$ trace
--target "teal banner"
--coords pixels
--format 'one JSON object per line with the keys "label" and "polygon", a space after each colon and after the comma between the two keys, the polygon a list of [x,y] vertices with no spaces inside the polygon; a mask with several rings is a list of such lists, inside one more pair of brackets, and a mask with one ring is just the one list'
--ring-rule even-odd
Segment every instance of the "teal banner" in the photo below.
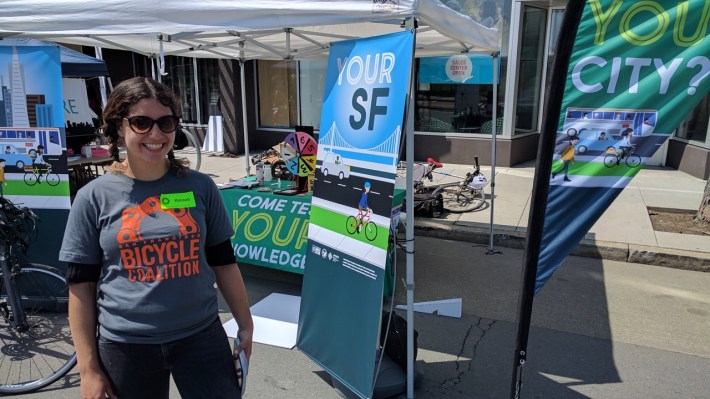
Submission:
{"label": "teal banner", "polygon": [[255,190],[247,190],[235,188],[220,191],[229,215],[235,234],[231,239],[235,255],[239,263],[244,263],[302,274],[305,266],[306,248],[308,237],[309,215],[311,203],[311,196],[288,196],[276,195],[271,192],[262,192]]}
{"label": "teal banner", "polygon": [[537,273],[536,292],[540,289],[622,190],[710,90],[710,39],[707,32],[710,19],[710,1],[638,1],[605,0],[587,2],[578,30],[570,61],[560,116]]}
{"label": "teal banner", "polygon": [[359,398],[372,397],[386,265],[387,261],[396,169],[402,133],[406,97],[409,88],[413,53],[413,31],[336,43],[330,48],[317,157],[317,162],[308,236],[308,253],[304,275],[298,331],[297,347]]}
{"label": "teal banner", "polygon": [[38,226],[37,237],[31,246],[24,261],[42,263],[61,268],[57,261],[57,254],[60,248],[70,205],[70,189],[67,166],[64,111],[59,46],[22,46],[4,45],[0,39],[0,195],[21,206],[32,208],[42,219]]}

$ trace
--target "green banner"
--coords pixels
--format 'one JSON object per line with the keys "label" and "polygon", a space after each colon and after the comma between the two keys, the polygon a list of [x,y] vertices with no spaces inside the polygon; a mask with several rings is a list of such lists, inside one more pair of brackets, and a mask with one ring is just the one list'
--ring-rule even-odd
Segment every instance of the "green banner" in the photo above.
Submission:
{"label": "green banner", "polygon": [[276,195],[270,192],[261,192],[254,190],[229,189],[220,191],[236,234],[232,238],[233,249],[238,262],[250,264],[303,274],[305,262],[305,249],[308,239],[309,213],[311,205],[311,196],[286,196]]}
{"label": "green banner", "polygon": [[552,164],[542,241],[537,269],[536,293],[543,286],[613,201],[710,90],[710,39],[707,32],[710,19],[710,1],[648,1],[594,0],[587,2],[580,21],[569,63]]}

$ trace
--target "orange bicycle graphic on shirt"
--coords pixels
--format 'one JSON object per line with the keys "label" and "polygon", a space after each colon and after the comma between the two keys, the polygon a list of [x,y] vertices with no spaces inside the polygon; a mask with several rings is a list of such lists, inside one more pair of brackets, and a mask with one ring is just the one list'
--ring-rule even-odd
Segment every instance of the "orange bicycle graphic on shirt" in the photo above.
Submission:
{"label": "orange bicycle graphic on shirt", "polygon": [[359,209],[357,215],[349,216],[346,221],[346,229],[350,235],[351,234],[359,233],[364,230],[365,237],[370,241],[374,241],[377,236],[377,226],[374,222],[370,220],[371,209],[367,209]]}

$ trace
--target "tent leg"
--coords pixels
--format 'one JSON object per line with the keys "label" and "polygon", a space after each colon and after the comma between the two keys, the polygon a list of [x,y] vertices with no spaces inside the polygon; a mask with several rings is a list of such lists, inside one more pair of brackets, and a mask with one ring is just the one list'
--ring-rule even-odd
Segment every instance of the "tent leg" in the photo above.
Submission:
{"label": "tent leg", "polygon": [[[414,213],[413,194],[414,190],[412,177],[414,165],[414,106],[415,80],[413,76],[415,62],[413,50],[412,56],[408,98],[407,104],[405,126],[405,144],[407,171],[406,188],[406,236],[406,267],[407,335],[407,399],[414,399]],[[415,20],[410,18],[407,25],[411,29],[415,27]],[[413,46],[416,46],[416,28],[414,32]]]}
{"label": "tent leg", "polygon": [[489,244],[486,253],[488,255],[501,252],[494,250],[494,235],[493,231],[494,221],[495,182],[496,178],[495,170],[496,162],[496,151],[497,129],[497,119],[498,87],[497,83],[498,79],[498,71],[497,64],[499,56],[499,52],[495,52],[493,55],[493,78],[492,121],[492,137],[491,141],[492,145],[491,166],[491,197],[489,235]]}
{"label": "tent leg", "polygon": [[245,64],[244,60],[240,60],[240,74],[241,96],[242,107],[243,131],[244,144],[245,150],[245,154],[246,176],[250,176],[250,163],[249,152],[248,129],[247,118],[246,99],[245,68]]}

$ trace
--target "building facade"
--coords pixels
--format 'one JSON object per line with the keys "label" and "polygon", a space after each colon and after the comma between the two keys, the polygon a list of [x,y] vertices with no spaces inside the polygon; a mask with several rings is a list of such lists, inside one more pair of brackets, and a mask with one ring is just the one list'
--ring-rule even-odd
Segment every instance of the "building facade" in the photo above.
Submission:
{"label": "building facade", "polygon": [[[242,64],[236,60],[199,59],[170,56],[166,58],[166,75],[159,77],[183,98],[183,120],[189,129],[203,137],[209,115],[220,113],[224,121],[225,148],[231,153],[244,153],[242,100],[239,68],[246,68],[246,112],[249,147],[251,151],[263,150],[278,144],[297,126],[313,126],[318,135],[327,60],[251,60]],[[565,1],[503,0],[452,0],[443,2],[448,6],[475,19],[485,25],[499,29],[500,59],[500,79],[497,85],[497,117],[496,162],[498,166],[512,166],[534,160],[536,156],[546,96],[550,83],[551,66],[556,50],[556,40],[564,13]],[[427,60],[417,59],[415,65],[415,161],[433,157],[443,162],[467,164],[477,155],[483,164],[490,164],[494,84],[484,83],[433,82],[421,77]],[[679,169],[706,180],[710,174],[710,139],[708,135],[710,115],[710,95],[705,97],[650,161],[649,165],[663,165]],[[129,52],[103,50],[114,83],[132,76],[156,76],[154,60]]]}

